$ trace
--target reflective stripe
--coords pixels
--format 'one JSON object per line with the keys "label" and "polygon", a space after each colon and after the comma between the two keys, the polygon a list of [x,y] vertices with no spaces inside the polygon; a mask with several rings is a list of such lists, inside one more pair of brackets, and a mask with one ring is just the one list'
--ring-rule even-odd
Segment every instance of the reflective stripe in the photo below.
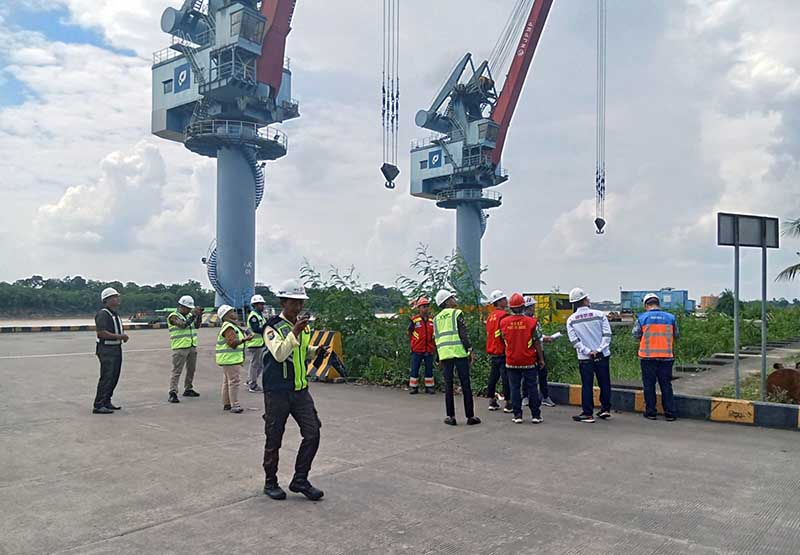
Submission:
{"label": "reflective stripe", "polygon": [[[306,359],[311,337],[310,329],[307,327],[301,334],[299,341],[300,345],[294,348],[292,352],[292,363],[294,378],[294,391],[300,391],[308,387],[307,376],[307,364]],[[285,322],[281,322],[276,329],[277,333],[284,340],[292,330],[292,326]],[[284,379],[288,379],[288,368],[285,360],[283,364]]]}

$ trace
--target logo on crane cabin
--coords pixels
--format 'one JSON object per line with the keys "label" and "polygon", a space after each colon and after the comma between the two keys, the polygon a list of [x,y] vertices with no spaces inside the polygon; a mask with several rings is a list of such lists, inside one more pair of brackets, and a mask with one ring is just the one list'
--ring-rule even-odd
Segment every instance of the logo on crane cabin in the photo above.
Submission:
{"label": "logo on crane cabin", "polygon": [[174,86],[173,91],[176,93],[187,90],[191,87],[191,70],[189,64],[185,64],[177,67],[174,70]]}
{"label": "logo on crane cabin", "polygon": [[443,164],[442,155],[442,150],[435,150],[437,151],[432,151],[428,153],[428,169],[441,168]]}

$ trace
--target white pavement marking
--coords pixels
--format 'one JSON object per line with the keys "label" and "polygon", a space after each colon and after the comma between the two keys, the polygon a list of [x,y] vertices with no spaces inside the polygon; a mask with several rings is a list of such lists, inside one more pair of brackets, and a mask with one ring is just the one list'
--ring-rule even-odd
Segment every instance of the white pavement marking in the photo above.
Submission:
{"label": "white pavement marking", "polygon": [[[0,360],[17,359],[47,358],[56,357],[96,355],[96,352],[82,352],[80,353],[69,353],[51,354],[29,355],[0,356]],[[123,353],[152,352],[169,351],[169,348],[157,348],[155,349],[129,349],[123,350]]]}

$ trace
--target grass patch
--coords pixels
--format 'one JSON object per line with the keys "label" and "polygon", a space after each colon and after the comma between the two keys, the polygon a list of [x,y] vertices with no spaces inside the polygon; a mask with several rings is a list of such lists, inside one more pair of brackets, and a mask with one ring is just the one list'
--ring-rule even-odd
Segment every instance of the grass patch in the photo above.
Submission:
{"label": "grass patch", "polygon": [[[751,373],[740,380],[740,399],[751,401],[761,401],[761,381],[759,373]],[[766,402],[789,404],[795,404],[788,395],[786,391],[782,390],[775,393],[767,393],[766,398]],[[713,397],[735,398],[735,388],[734,384],[729,384],[711,393]]]}

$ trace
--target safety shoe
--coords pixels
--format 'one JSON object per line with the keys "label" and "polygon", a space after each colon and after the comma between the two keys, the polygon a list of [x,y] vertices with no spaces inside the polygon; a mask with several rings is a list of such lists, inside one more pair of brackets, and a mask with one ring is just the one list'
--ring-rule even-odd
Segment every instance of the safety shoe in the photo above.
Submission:
{"label": "safety shoe", "polygon": [[511,405],[507,405],[503,408],[503,412],[507,414],[509,414],[513,413],[513,409]]}
{"label": "safety shoe", "polygon": [[192,389],[186,389],[183,393],[184,398],[185,397],[191,397],[195,398],[200,396],[197,392]]}
{"label": "safety shoe", "polygon": [[324,496],[324,492],[314,487],[307,479],[299,478],[294,478],[289,486],[290,491],[302,494],[310,500],[317,501]]}
{"label": "safety shoe", "polygon": [[651,420],[657,420],[657,415],[653,414],[648,414],[646,413],[642,416],[644,416],[644,418]]}
{"label": "safety shoe", "polygon": [[285,500],[287,496],[285,491],[281,488],[277,482],[275,483],[265,483],[263,490],[264,494],[274,500]]}
{"label": "safety shoe", "polygon": [[115,412],[111,409],[106,407],[98,407],[93,409],[93,414],[112,414]]}
{"label": "safety shoe", "polygon": [[529,406],[529,399],[528,397],[524,397],[522,400],[522,406],[526,407]]}
{"label": "safety shoe", "polygon": [[232,406],[230,410],[231,413],[239,414],[244,412],[244,410],[241,406],[237,405],[236,406]]}
{"label": "safety shoe", "polygon": [[611,418],[612,416],[611,412],[608,410],[601,410],[601,411],[597,413],[597,417],[601,419],[607,420]]}
{"label": "safety shoe", "polygon": [[676,416],[673,414],[666,414],[665,417],[666,421],[670,421],[671,422],[676,420]]}
{"label": "safety shoe", "polygon": [[499,404],[495,401],[494,400],[489,404],[488,409],[490,411],[498,411],[500,408]]}
{"label": "safety shoe", "polygon": [[480,418],[474,416],[467,419],[467,425],[476,425],[481,424],[481,422]]}
{"label": "safety shoe", "polygon": [[176,392],[172,391],[173,392],[169,392],[169,397],[168,401],[171,403],[179,403],[180,401],[178,397]]}
{"label": "safety shoe", "polygon": [[457,422],[455,418],[449,416],[444,419],[444,423],[451,426],[456,426],[457,424]]}
{"label": "safety shoe", "polygon": [[595,419],[593,415],[580,414],[580,415],[573,416],[573,420],[577,422],[588,423],[594,423]]}
{"label": "safety shoe", "polygon": [[540,416],[535,416],[531,418],[531,422],[534,424],[539,424],[543,422],[543,418]]}
{"label": "safety shoe", "polygon": [[512,422],[516,424],[520,424],[524,421],[523,420],[521,416],[516,416],[512,417]]}
{"label": "safety shoe", "polygon": [[549,396],[542,399],[541,404],[542,406],[549,407],[555,407],[556,405]]}
{"label": "safety shoe", "polygon": [[257,383],[253,383],[248,385],[248,391],[252,393],[257,393],[262,391],[262,389]]}
{"label": "safety shoe", "polygon": [[223,410],[225,411],[229,411],[231,410],[231,406],[230,404],[227,404],[223,405]]}
{"label": "safety shoe", "polygon": [[122,407],[120,406],[116,406],[109,402],[109,403],[105,405],[105,407],[110,409],[113,411],[117,411],[122,409]]}
{"label": "safety shoe", "polygon": [[428,394],[432,395],[436,393],[435,388],[433,387],[426,387],[425,389],[425,393]]}
{"label": "safety shoe", "polygon": [[419,391],[418,387],[410,387],[409,390],[409,394],[411,395],[415,395],[419,393]]}

